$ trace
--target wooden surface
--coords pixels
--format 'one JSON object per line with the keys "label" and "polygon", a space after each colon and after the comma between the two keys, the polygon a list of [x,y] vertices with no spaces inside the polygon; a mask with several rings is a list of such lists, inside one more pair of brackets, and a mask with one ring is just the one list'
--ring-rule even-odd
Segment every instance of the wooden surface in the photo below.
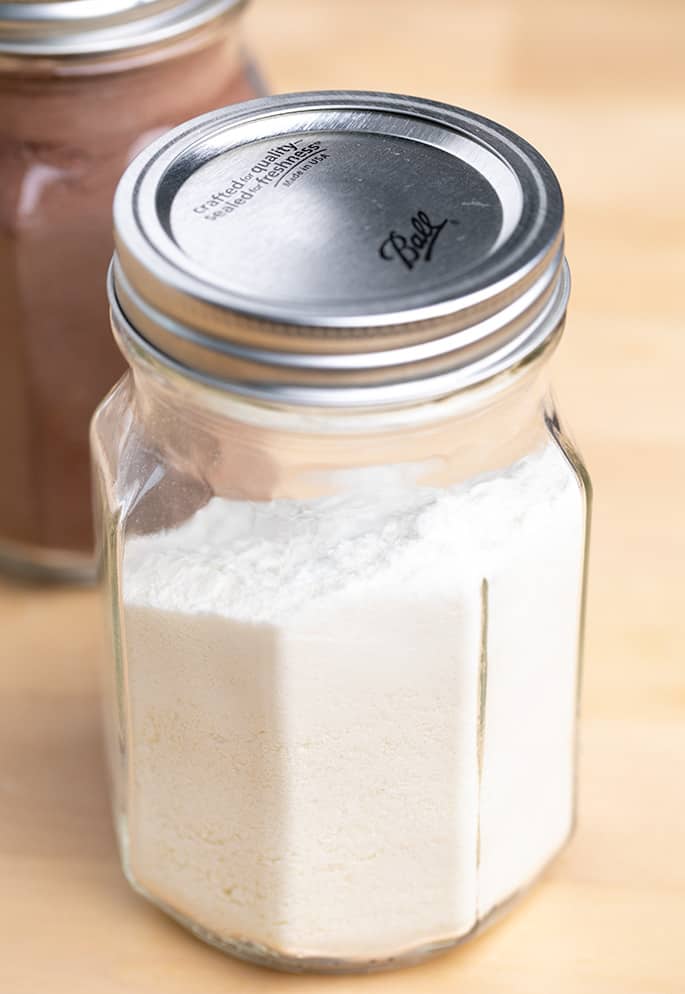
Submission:
{"label": "wooden surface", "polygon": [[572,313],[557,369],[562,411],[571,423],[595,479],[596,495],[584,705],[580,826],[572,846],[512,916],[471,944],[420,967],[366,978],[286,977],[238,963],[202,945],[130,892],[118,869],[105,791],[93,660],[98,642],[97,605],[92,593],[0,587],[0,993],[5,994],[378,994],[683,994],[685,990],[685,618],[683,579],[685,560],[684,330],[685,120],[682,56],[685,10],[681,0],[510,0],[258,0],[249,16],[251,34],[275,90],[346,86],[412,91],[471,107],[519,130],[546,154],[560,174],[568,205],[568,251],[574,274]]}

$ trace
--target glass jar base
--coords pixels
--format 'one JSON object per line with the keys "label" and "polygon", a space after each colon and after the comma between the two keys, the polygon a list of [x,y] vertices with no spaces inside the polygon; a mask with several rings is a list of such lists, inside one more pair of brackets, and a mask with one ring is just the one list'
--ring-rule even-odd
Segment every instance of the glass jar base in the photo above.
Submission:
{"label": "glass jar base", "polygon": [[248,940],[234,939],[225,940],[175,914],[171,914],[177,921],[203,941],[225,953],[241,960],[284,973],[299,974],[307,973],[336,975],[347,974],[363,974],[395,969],[417,964],[452,948],[461,942],[461,938],[423,944],[400,954],[381,958],[355,960],[342,957],[308,956],[295,956]]}
{"label": "glass jar base", "polygon": [[27,582],[50,583],[93,584],[97,574],[95,557],[82,553],[76,553],[63,550],[48,550],[0,538],[0,574]]}
{"label": "glass jar base", "polygon": [[125,874],[129,883],[136,892],[205,943],[234,958],[284,973],[296,974],[313,973],[334,975],[351,974],[366,974],[398,969],[418,964],[455,948],[478,935],[493,925],[511,909],[533,886],[546,867],[536,877],[490,911],[469,930],[461,935],[422,943],[395,954],[384,957],[356,959],[341,957],[293,955],[256,942],[240,938],[224,938],[194,922],[139,884],[125,867]]}

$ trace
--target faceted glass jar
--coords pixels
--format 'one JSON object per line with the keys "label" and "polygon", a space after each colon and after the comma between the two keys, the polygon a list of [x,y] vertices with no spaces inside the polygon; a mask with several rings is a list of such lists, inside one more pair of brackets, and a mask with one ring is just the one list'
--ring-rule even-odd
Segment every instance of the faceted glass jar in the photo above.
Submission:
{"label": "faceted glass jar", "polygon": [[569,838],[574,818],[577,706],[589,487],[579,456],[561,427],[548,388],[546,356],[469,391],[428,404],[381,411],[329,411],[258,404],[188,378],[122,340],[132,368],[101,405],[93,421],[92,435],[103,566],[113,654],[105,673],[107,737],[117,829],[125,873],[135,889],[212,944],[241,957],[285,970],[364,971],[412,962],[470,937],[534,881]]}
{"label": "faceted glass jar", "polygon": [[0,489],[0,567],[51,577],[88,577],[94,571],[87,428],[95,406],[123,373],[124,363],[110,336],[104,285],[112,248],[111,204],[116,184],[125,166],[147,143],[180,121],[211,109],[258,95],[262,91],[251,62],[241,47],[240,18],[236,12],[176,39],[150,47],[106,55],[51,58],[0,54],[0,299],[0,462],[3,468],[3,485]]}

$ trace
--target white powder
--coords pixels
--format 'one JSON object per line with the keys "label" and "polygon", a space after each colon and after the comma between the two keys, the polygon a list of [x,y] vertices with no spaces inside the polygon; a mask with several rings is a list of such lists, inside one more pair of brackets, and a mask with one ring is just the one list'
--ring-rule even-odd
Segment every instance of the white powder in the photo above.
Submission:
{"label": "white powder", "polygon": [[131,873],[143,889],[221,939],[248,939],[290,956],[383,957],[466,934],[485,914],[531,880],[565,841],[572,817],[576,665],[583,540],[583,502],[577,482],[561,453],[551,445],[502,472],[445,491],[373,479],[373,491],[305,501],[241,502],[215,498],[178,529],[127,541],[124,560],[125,643],[131,708],[128,842]]}

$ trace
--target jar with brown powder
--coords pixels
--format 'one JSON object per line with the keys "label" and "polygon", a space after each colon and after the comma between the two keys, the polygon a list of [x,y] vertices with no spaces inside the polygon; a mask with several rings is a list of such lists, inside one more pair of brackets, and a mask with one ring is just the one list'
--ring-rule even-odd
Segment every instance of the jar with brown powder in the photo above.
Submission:
{"label": "jar with brown powder", "polygon": [[0,395],[0,566],[37,576],[87,578],[93,569],[88,442],[88,422],[97,403],[123,372],[124,363],[109,334],[104,288],[111,247],[111,200],[120,173],[140,149],[172,125],[217,107],[247,99],[262,92],[257,74],[240,41],[240,0],[72,0],[0,4]]}

